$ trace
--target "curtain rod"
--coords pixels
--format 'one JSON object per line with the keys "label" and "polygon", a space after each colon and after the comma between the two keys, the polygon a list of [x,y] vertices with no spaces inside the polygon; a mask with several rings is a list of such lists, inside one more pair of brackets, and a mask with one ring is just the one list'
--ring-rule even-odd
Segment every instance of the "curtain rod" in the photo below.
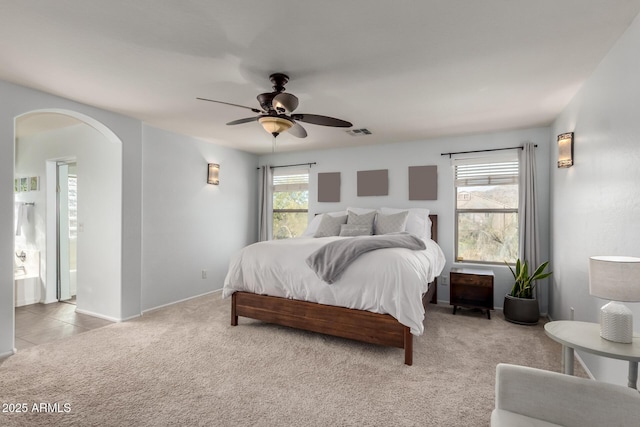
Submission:
{"label": "curtain rod", "polygon": [[[452,155],[461,154],[475,153],[484,152],[488,152],[505,150],[518,149],[524,149],[524,146],[518,146],[514,147],[503,148],[491,149],[479,150],[467,151],[455,152],[445,153],[441,153],[441,157],[447,155],[451,158]],[[539,146],[537,144],[533,146],[535,147]]]}
{"label": "curtain rod", "polygon": [[[291,164],[287,165],[271,166],[270,165],[270,169],[282,168],[287,167],[291,167],[298,166],[307,165],[310,167],[317,164],[316,162],[310,162],[308,163]],[[259,166],[257,169],[261,169]]]}

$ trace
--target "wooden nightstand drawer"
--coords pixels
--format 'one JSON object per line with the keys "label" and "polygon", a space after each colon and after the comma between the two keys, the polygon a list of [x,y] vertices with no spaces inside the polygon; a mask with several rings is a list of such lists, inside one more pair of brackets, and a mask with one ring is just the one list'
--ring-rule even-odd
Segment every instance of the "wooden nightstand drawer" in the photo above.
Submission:
{"label": "wooden nightstand drawer", "polygon": [[450,277],[450,281],[457,284],[466,285],[472,285],[486,287],[493,287],[493,276],[485,275],[482,276],[473,274],[457,273],[451,272]]}
{"label": "wooden nightstand drawer", "polygon": [[455,314],[458,306],[463,307],[487,310],[487,317],[490,318],[490,312],[493,308],[493,282],[494,276],[492,270],[485,270],[465,268],[453,268],[450,273],[450,304],[453,305],[453,314]]}

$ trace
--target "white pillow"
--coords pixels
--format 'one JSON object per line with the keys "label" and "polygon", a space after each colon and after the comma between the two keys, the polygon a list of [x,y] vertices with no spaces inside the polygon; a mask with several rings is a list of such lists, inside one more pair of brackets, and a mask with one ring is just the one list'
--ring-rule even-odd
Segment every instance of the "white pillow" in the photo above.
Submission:
{"label": "white pillow", "polygon": [[[314,236],[319,226],[322,219],[323,214],[317,214],[308,225],[307,228],[302,235],[304,237]],[[326,213],[334,217],[347,215],[347,211],[338,211],[336,212],[332,212]]]}
{"label": "white pillow", "polygon": [[371,235],[372,233],[371,227],[360,225],[353,225],[345,224],[341,225],[340,236],[346,237],[363,236]]}
{"label": "white pillow", "polygon": [[381,214],[376,215],[375,234],[378,235],[401,232],[405,231],[407,222],[408,212],[406,211],[403,211],[389,215]]}
{"label": "white pillow", "polygon": [[372,211],[368,213],[364,214],[358,214],[352,211],[348,211],[348,217],[347,224],[352,225],[363,226],[368,227],[368,234],[372,236],[374,228],[374,222],[376,218],[377,213],[376,211]]}
{"label": "white pillow", "polygon": [[431,239],[431,221],[429,218],[430,210],[425,208],[413,208],[401,209],[382,207],[379,212],[385,215],[397,213],[404,211],[408,211],[409,215],[407,219],[406,227],[404,231],[411,233],[422,239],[427,240]]}
{"label": "white pillow", "polygon": [[370,208],[356,208],[348,207],[346,212],[350,211],[360,215],[366,214],[372,212],[376,212],[376,209]]}
{"label": "white pillow", "polygon": [[319,237],[340,236],[341,226],[342,225],[347,223],[347,215],[333,217],[335,216],[327,215],[323,215],[320,223],[318,229],[314,235],[314,237]]}

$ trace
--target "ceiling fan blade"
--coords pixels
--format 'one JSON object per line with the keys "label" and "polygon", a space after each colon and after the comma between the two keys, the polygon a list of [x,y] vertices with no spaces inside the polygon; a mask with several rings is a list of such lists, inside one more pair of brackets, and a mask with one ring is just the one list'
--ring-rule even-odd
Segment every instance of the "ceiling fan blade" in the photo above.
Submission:
{"label": "ceiling fan blade", "polygon": [[232,121],[227,123],[227,125],[235,125],[252,122],[253,121],[257,121],[259,117],[253,117],[249,118],[245,118]]}
{"label": "ceiling fan blade", "polygon": [[279,93],[273,98],[272,103],[273,107],[277,110],[277,109],[281,108],[290,113],[294,111],[298,107],[299,103],[298,98],[294,95],[287,93]]}
{"label": "ceiling fan blade", "polygon": [[211,102],[238,107],[248,109],[256,113],[261,113],[261,110],[254,108],[236,104],[220,101],[198,97],[195,99]]}
{"label": "ceiling fan blade", "polygon": [[350,122],[326,116],[310,114],[294,114],[291,116],[294,120],[301,121],[307,123],[325,126],[338,127],[349,127],[354,126]]}
{"label": "ceiling fan blade", "polygon": [[307,137],[307,133],[306,131],[299,123],[293,122],[294,123],[292,127],[287,132],[294,136],[299,138],[303,138]]}

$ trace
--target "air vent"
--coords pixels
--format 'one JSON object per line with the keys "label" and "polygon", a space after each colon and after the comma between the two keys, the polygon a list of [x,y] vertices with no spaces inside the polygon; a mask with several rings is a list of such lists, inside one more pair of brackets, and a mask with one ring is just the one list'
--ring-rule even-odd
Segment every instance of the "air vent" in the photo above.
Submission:
{"label": "air vent", "polygon": [[365,128],[360,128],[362,129],[354,129],[348,130],[345,132],[352,136],[360,136],[371,135],[372,133],[371,131]]}

